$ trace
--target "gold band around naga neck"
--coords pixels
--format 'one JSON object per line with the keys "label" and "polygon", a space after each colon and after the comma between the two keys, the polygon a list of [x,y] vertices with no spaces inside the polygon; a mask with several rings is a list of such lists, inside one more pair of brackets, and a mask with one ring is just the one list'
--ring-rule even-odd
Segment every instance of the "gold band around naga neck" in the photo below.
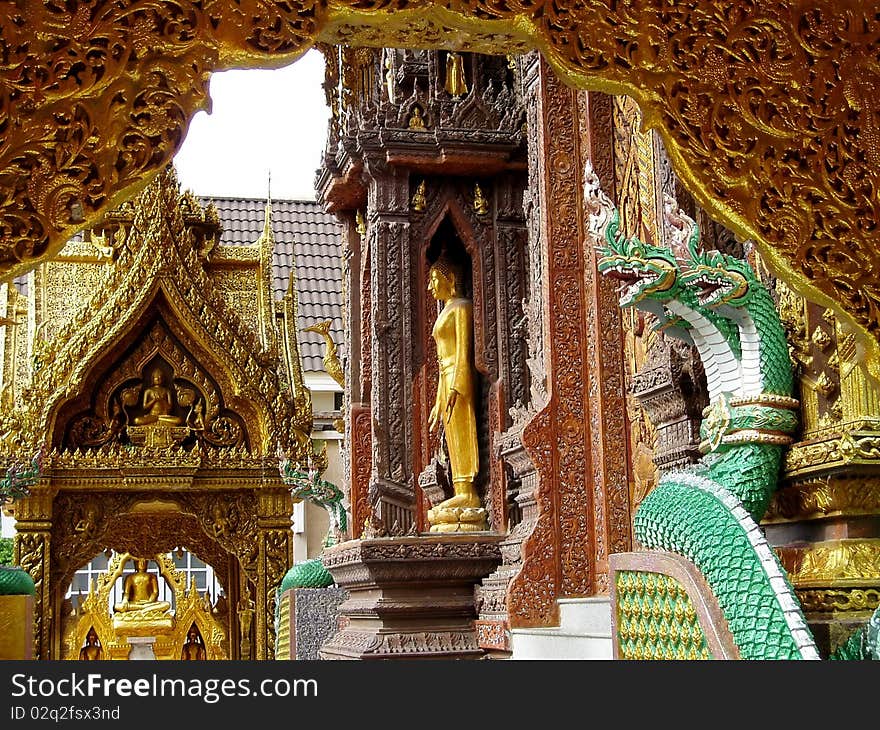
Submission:
{"label": "gold band around naga neck", "polygon": [[762,393],[754,396],[746,396],[729,399],[729,405],[732,407],[756,405],[779,408],[791,410],[797,410],[800,405],[799,399],[787,396],[769,393]]}

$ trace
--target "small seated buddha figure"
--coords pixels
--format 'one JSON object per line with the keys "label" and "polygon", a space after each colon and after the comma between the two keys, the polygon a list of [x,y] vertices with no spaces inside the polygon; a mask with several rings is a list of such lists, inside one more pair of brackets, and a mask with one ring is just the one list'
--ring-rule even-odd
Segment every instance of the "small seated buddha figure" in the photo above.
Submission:
{"label": "small seated buddha figure", "polygon": [[134,425],[141,425],[154,424],[172,426],[183,424],[183,419],[172,414],[173,408],[173,399],[171,389],[165,385],[165,374],[157,367],[151,374],[151,386],[145,389],[143,393],[143,404],[144,414],[134,419]]}
{"label": "small seated buddha figure", "polygon": [[86,643],[81,649],[79,653],[79,660],[89,661],[94,660],[100,660],[104,659],[103,650],[99,642],[97,634],[94,627],[90,627],[86,637]]}
{"label": "small seated buddha figure", "polygon": [[158,580],[155,574],[147,572],[148,560],[139,558],[135,560],[136,571],[126,577],[123,586],[123,600],[114,605],[114,612],[125,613],[155,611],[168,611],[171,607],[170,603],[158,600],[159,589]]}
{"label": "small seated buddha figure", "polygon": [[422,111],[419,105],[414,105],[412,109],[411,115],[408,121],[408,128],[412,130],[426,131],[425,119],[422,115]]}

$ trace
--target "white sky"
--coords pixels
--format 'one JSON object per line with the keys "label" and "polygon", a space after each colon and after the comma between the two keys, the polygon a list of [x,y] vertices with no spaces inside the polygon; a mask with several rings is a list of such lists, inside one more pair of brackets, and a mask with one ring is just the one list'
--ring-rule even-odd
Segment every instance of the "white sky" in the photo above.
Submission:
{"label": "white sky", "polygon": [[216,73],[210,78],[211,113],[198,112],[191,122],[186,138],[174,161],[182,188],[191,190],[198,195],[266,198],[268,175],[271,170],[271,194],[274,199],[314,199],[314,178],[325,142],[329,113],[321,86],[324,70],[323,58],[319,52],[311,50],[291,65],[277,70],[236,70]]}

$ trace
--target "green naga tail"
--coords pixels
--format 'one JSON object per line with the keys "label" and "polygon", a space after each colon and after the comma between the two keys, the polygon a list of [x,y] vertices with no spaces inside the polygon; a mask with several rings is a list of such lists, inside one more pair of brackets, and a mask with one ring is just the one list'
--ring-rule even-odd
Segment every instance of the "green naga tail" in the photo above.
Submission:
{"label": "green naga tail", "polygon": [[20,567],[16,567],[0,566],[0,595],[29,595],[33,596],[35,593],[35,584],[29,573]]}
{"label": "green naga tail", "polygon": [[286,573],[280,586],[282,592],[294,588],[323,588],[335,584],[332,576],[318,557],[295,565]]}
{"label": "green naga tail", "polygon": [[715,482],[699,475],[675,472],[669,474],[641,503],[635,516],[634,525],[636,537],[645,547],[675,552],[691,560],[705,578],[722,611],[743,659],[818,659],[819,655],[795,595],[780,564],[758,525],[730,492]]}

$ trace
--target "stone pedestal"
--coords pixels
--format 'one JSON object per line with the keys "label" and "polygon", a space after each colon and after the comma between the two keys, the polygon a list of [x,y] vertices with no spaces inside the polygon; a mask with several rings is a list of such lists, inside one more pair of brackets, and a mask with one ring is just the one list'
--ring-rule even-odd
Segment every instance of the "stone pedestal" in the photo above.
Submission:
{"label": "stone pedestal", "polygon": [[347,590],[350,596],[339,608],[343,628],[320,647],[319,656],[323,659],[479,659],[484,655],[478,645],[474,624],[476,613],[474,598],[474,586],[500,563],[499,535],[487,533],[446,534],[350,541],[327,549],[321,559],[339,587]]}
{"label": "stone pedestal", "polygon": [[155,637],[151,636],[129,636],[128,641],[131,646],[128,658],[130,660],[157,660],[153,648],[155,641]]}
{"label": "stone pedestal", "polygon": [[1,595],[0,600],[0,660],[30,660],[34,658],[34,632],[33,628],[34,608],[34,597],[29,595]]}
{"label": "stone pedestal", "polygon": [[321,588],[295,588],[285,591],[280,598],[280,619],[278,633],[278,644],[275,658],[291,660],[315,660],[319,658],[319,650],[322,643],[333,636],[339,627],[339,606],[348,596],[347,592],[335,586]]}

